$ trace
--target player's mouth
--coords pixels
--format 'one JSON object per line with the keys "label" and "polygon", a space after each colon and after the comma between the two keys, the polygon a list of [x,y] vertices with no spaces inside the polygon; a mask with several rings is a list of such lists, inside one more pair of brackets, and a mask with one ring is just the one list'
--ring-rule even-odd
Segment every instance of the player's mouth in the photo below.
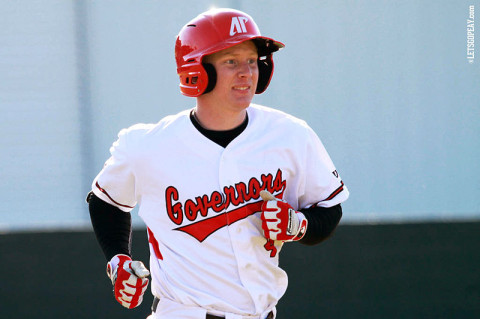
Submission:
{"label": "player's mouth", "polygon": [[235,86],[234,85],[233,90],[238,91],[249,91],[251,87],[249,86]]}

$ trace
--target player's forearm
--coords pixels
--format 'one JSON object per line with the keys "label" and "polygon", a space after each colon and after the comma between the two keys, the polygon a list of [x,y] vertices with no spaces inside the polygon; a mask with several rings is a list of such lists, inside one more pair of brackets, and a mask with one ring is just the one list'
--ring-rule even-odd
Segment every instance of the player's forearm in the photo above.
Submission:
{"label": "player's forearm", "polygon": [[107,261],[117,254],[123,254],[131,256],[131,214],[124,212],[117,208],[103,201],[92,193],[89,196],[89,208],[92,225],[98,242],[107,260]]}
{"label": "player's forearm", "polygon": [[320,207],[313,207],[306,209],[299,210],[304,214],[308,221],[308,227],[305,235],[299,242],[306,245],[315,245],[323,241],[332,235],[340,220],[342,216],[342,209],[340,204],[328,208]]}

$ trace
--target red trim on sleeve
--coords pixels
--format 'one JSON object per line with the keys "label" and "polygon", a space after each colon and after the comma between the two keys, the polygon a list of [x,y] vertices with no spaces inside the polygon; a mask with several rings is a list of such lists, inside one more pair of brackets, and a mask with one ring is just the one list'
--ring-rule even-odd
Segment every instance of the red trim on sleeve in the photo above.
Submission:
{"label": "red trim on sleeve", "polygon": [[99,190],[103,193],[114,203],[119,206],[133,209],[134,207],[126,205],[121,204],[115,201],[106,191],[106,190],[99,186],[98,181],[97,181],[95,185]]}
{"label": "red trim on sleeve", "polygon": [[340,180],[341,186],[337,188],[334,192],[325,199],[321,201],[321,202],[330,200],[334,198],[336,196],[341,192],[342,192],[344,188],[344,184],[342,180],[341,182]]}

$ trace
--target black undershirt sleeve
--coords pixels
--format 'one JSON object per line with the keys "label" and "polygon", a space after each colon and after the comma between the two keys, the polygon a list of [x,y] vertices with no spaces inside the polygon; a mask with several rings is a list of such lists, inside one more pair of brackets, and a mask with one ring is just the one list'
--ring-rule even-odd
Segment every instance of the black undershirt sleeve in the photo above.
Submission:
{"label": "black undershirt sleeve", "polygon": [[308,221],[308,224],[306,233],[302,239],[299,242],[306,245],[315,245],[325,240],[332,235],[338,224],[342,216],[342,209],[340,204],[327,208],[323,207],[313,206],[307,209],[300,210],[305,216]]}
{"label": "black undershirt sleeve", "polygon": [[132,230],[131,223],[131,215],[129,212],[125,212],[114,206],[107,203],[99,198],[91,192],[87,195],[87,201],[89,204],[90,217],[97,240],[108,262],[114,256],[118,254],[124,254],[131,257],[131,234]]}

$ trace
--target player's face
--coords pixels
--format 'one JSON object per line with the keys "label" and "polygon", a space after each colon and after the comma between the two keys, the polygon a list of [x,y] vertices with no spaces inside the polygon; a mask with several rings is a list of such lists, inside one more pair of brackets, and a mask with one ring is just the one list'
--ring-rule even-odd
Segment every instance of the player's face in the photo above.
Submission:
{"label": "player's face", "polygon": [[215,68],[217,75],[216,87],[210,92],[204,95],[213,101],[218,102],[219,107],[236,109],[237,110],[247,108],[250,104],[256,90],[259,74],[257,62],[258,56],[256,47],[252,41],[248,41],[218,52],[208,56],[204,60],[204,62],[212,64]]}

